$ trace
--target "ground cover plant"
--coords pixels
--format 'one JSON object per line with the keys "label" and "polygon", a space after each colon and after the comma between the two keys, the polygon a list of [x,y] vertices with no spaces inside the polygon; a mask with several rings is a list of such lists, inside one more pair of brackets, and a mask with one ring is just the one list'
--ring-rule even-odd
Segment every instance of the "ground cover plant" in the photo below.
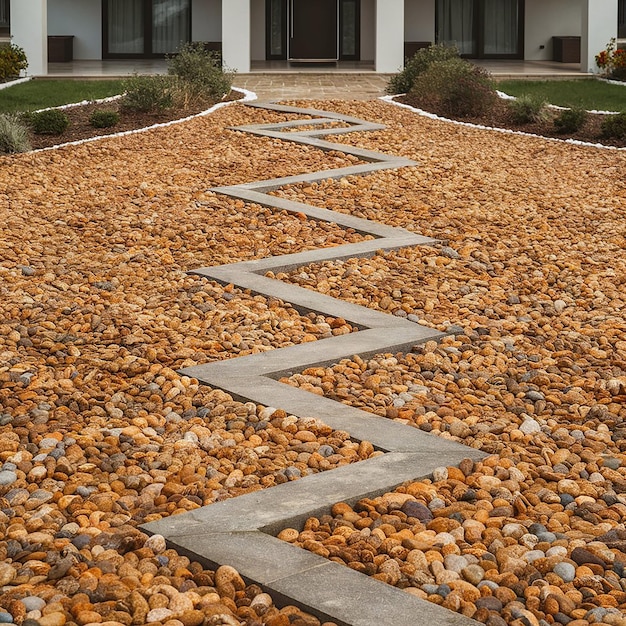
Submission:
{"label": "ground cover plant", "polygon": [[2,113],[0,116],[0,153],[10,154],[24,152],[31,149],[29,138],[29,129],[18,115]]}

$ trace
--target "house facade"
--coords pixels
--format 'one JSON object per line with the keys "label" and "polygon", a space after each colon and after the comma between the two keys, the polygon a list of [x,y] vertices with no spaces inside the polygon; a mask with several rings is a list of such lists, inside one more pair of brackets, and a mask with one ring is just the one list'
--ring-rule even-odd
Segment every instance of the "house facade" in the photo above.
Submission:
{"label": "house facade", "polygon": [[0,16],[10,23],[10,32],[14,42],[24,48],[29,58],[29,74],[42,75],[47,72],[48,36],[72,36],[74,60],[116,59],[156,57],[174,52],[182,41],[205,42],[208,46],[221,50],[225,65],[246,74],[254,61],[282,60],[296,64],[314,61],[362,61],[371,63],[376,72],[395,73],[414,50],[429,43],[454,43],[466,57],[536,60],[552,60],[557,53],[553,37],[580,38],[581,71],[595,71],[594,56],[619,32],[626,35],[626,0],[0,0]]}

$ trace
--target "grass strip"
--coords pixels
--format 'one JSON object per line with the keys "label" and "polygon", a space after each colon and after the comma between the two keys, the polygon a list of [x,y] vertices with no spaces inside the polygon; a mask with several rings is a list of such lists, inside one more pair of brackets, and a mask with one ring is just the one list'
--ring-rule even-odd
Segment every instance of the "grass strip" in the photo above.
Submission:
{"label": "grass strip", "polygon": [[551,104],[567,107],[575,107],[580,106],[588,110],[619,111],[626,110],[626,86],[610,84],[593,78],[591,79],[530,81],[526,80],[504,80],[498,82],[498,89],[512,96],[518,97],[526,94],[546,101]]}
{"label": "grass strip", "polygon": [[95,100],[119,94],[123,91],[123,81],[119,79],[105,80],[60,80],[36,79],[4,89],[0,93],[0,113],[6,112],[29,111],[89,100]]}

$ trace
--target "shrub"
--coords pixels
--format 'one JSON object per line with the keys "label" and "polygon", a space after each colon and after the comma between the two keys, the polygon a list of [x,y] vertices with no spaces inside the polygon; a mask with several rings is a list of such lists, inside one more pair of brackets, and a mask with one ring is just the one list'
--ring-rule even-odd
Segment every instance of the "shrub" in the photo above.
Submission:
{"label": "shrub", "polygon": [[25,70],[28,66],[26,54],[22,48],[12,44],[0,47],[0,82],[15,78],[19,76],[21,71]]}
{"label": "shrub", "polygon": [[626,50],[617,47],[615,38],[612,38],[604,50],[595,56],[596,65],[602,70],[605,76],[619,80],[626,80]]}
{"label": "shrub", "polygon": [[173,82],[170,77],[159,75],[142,76],[134,75],[123,82],[124,89],[124,93],[120,101],[120,106],[124,110],[147,113],[156,113],[161,112],[173,106],[173,93],[172,95]]}
{"label": "shrub", "polygon": [[512,115],[514,123],[520,124],[535,123],[547,120],[547,113],[546,102],[542,99],[535,96],[525,94],[513,100],[509,100],[507,105]]}
{"label": "shrub", "polygon": [[391,77],[386,89],[387,93],[394,94],[409,93],[414,85],[416,78],[427,70],[433,63],[459,57],[458,48],[439,44],[418,50],[415,55],[406,61],[405,66],[399,73]]}
{"label": "shrub", "polygon": [[0,152],[10,154],[28,151],[31,149],[28,137],[28,128],[23,123],[17,115],[7,114],[0,114]]}
{"label": "shrub", "polygon": [[421,72],[415,79],[413,86],[409,94],[410,101],[420,107],[441,115],[456,117],[467,117],[481,115],[490,109],[498,98],[491,77],[487,71],[460,58],[456,57],[432,62],[425,71]]}
{"label": "shrub", "polygon": [[575,108],[565,109],[558,114],[554,121],[556,131],[561,134],[568,134],[573,133],[581,129],[587,119],[588,115],[587,111],[581,107],[573,107]]}
{"label": "shrub", "polygon": [[177,54],[168,58],[168,74],[177,78],[177,95],[183,105],[195,100],[214,102],[221,99],[230,92],[233,79],[232,72],[224,71],[220,53],[206,50],[203,44],[188,43],[181,46]]}
{"label": "shrub", "polygon": [[626,138],[626,110],[614,115],[606,115],[606,116],[601,125],[601,133],[604,138],[611,138],[622,139]]}
{"label": "shrub", "polygon": [[92,126],[96,128],[109,128],[115,126],[119,122],[120,116],[116,111],[112,110],[98,109],[91,114],[89,121]]}
{"label": "shrub", "polygon": [[68,127],[70,122],[68,116],[59,109],[49,109],[29,114],[29,120],[34,133],[38,134],[61,135]]}

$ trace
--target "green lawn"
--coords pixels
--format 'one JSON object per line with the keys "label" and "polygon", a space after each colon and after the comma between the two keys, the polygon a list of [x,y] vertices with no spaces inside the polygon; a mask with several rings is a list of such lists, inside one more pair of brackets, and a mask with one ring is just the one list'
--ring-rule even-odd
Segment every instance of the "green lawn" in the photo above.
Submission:
{"label": "green lawn", "polygon": [[510,80],[499,81],[497,85],[499,90],[516,97],[526,94],[539,97],[552,104],[568,107],[575,106],[581,106],[588,110],[595,110],[618,111],[626,110],[626,86],[614,85],[593,79],[577,79],[575,80],[546,80],[542,81]]}
{"label": "green lawn", "polygon": [[34,110],[88,100],[100,99],[119,94],[123,92],[123,80],[56,80],[36,79],[0,90],[0,113],[5,112]]}

